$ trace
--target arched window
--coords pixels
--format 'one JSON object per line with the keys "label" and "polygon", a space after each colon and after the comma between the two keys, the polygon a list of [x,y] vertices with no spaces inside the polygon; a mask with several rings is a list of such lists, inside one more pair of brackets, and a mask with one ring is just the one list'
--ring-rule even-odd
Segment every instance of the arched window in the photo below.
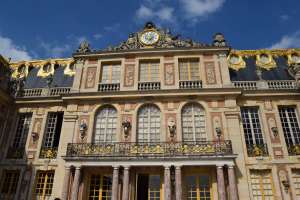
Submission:
{"label": "arched window", "polygon": [[108,106],[103,108],[97,113],[95,121],[95,131],[93,140],[95,143],[104,142],[115,142],[116,140],[117,119],[117,113],[116,109],[110,106]]}
{"label": "arched window", "polygon": [[160,140],[160,130],[161,122],[160,111],[156,106],[152,105],[148,105],[141,108],[138,113],[138,136],[137,141],[140,142],[159,142]]}
{"label": "arched window", "polygon": [[182,127],[183,141],[202,141],[206,140],[207,134],[206,136],[205,123],[205,112],[203,108],[199,105],[195,103],[191,104],[189,104],[183,107],[181,115],[182,121]]}

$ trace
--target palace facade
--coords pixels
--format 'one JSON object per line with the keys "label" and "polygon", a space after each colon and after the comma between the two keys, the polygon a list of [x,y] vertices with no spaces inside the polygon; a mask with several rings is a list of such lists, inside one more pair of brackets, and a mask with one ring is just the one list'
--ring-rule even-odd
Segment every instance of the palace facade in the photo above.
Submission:
{"label": "palace facade", "polygon": [[127,40],[118,45],[101,50],[92,50],[88,42],[83,42],[71,58],[62,59],[30,60],[12,63],[0,56],[0,61],[0,199],[85,200],[245,200],[293,200],[300,199],[300,91],[300,49],[240,50],[231,49],[221,33],[215,34],[210,45],[172,35],[170,31],[158,28],[149,21],[140,31],[130,34]]}

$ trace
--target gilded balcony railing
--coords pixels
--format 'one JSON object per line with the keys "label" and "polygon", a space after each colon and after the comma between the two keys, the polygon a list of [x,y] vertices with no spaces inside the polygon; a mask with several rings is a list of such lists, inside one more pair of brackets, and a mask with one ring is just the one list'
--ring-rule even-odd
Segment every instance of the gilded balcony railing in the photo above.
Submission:
{"label": "gilded balcony railing", "polygon": [[40,152],[40,156],[39,157],[43,159],[55,159],[57,157],[57,153],[58,149],[57,147],[50,147],[52,148],[46,147],[42,147]]}
{"label": "gilded balcony railing", "polygon": [[289,144],[291,145],[287,145],[289,146],[287,147],[289,155],[293,156],[296,155],[300,155],[300,144]]}
{"label": "gilded balcony railing", "polygon": [[251,145],[247,145],[247,152],[249,157],[255,157],[264,156],[262,157],[268,156],[268,151],[267,144],[255,144]]}
{"label": "gilded balcony railing", "polygon": [[214,141],[192,142],[171,142],[149,143],[96,143],[98,144],[90,143],[69,143],[67,149],[66,157],[99,157],[99,159],[109,157],[139,157],[143,158],[160,157],[175,157],[198,156],[208,156],[225,155],[229,155],[233,154],[232,149],[231,141],[227,140],[225,141]]}

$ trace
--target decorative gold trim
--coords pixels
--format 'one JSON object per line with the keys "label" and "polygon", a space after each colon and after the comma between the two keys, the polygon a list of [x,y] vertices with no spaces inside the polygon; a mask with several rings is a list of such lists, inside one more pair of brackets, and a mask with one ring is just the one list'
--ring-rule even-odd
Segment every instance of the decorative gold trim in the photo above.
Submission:
{"label": "decorative gold trim", "polygon": [[[232,54],[231,52],[227,58],[228,63],[229,67],[230,68],[236,71],[240,71],[238,70],[243,69],[246,67],[246,64],[242,57],[239,53],[233,52]],[[239,60],[239,62],[237,63],[232,63],[230,59],[231,59],[232,56],[237,56]]]}
{"label": "decorative gold trim", "polygon": [[[72,76],[75,74],[75,70],[70,69],[70,65],[74,63],[74,59],[72,58],[66,58],[64,59],[55,59],[41,60],[23,61],[12,63],[10,63],[10,67],[13,71],[12,76],[14,79],[27,77],[29,72],[29,66],[32,67],[40,68],[37,75],[40,77],[46,77],[50,75],[51,74],[53,75],[55,70],[54,69],[54,65],[57,64],[61,66],[61,67],[65,67],[64,72],[65,75]],[[46,64],[50,64],[51,66],[50,70],[47,72],[44,71],[43,68]],[[26,68],[24,72],[22,73],[21,73],[17,70],[24,65],[25,65]]]}
{"label": "decorative gold trim", "polygon": [[[273,57],[270,53],[266,51],[262,51],[262,53],[257,55],[256,56],[256,64],[257,66],[267,70],[269,70],[276,67],[276,63],[273,58]],[[267,62],[263,62],[261,57],[264,55],[266,55],[268,57],[268,61]]]}
{"label": "decorative gold trim", "polygon": [[296,63],[294,60],[293,62],[292,56],[295,55],[299,56],[299,59],[300,57],[300,52],[299,51],[291,50],[290,49],[288,56],[287,54],[288,64],[290,66],[295,64],[299,64],[300,63],[300,58]]}

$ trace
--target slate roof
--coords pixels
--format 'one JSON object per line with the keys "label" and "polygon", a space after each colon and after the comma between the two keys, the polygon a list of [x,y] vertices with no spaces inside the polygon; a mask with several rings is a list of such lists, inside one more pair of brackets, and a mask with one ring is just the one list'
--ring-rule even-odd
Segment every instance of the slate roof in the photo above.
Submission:
{"label": "slate roof", "polygon": [[[232,81],[255,81],[259,80],[255,72],[257,67],[256,65],[256,61],[255,56],[251,56],[247,58],[245,57],[243,58],[246,63],[246,67],[237,71],[230,69],[230,77]],[[288,65],[287,60],[284,56],[280,56],[278,57],[274,57],[274,58],[275,63],[276,61],[277,67],[268,71],[267,70],[263,70],[262,78],[265,80],[293,80],[293,78],[288,72]]]}
{"label": "slate roof", "polygon": [[[64,75],[64,68],[62,67],[58,67],[55,71],[53,77],[52,87],[72,87],[74,76],[72,76]],[[43,88],[47,87],[47,81],[46,83],[47,78],[39,77],[37,75],[39,68],[35,68],[35,66],[29,73],[27,78],[26,79],[24,88]]]}

